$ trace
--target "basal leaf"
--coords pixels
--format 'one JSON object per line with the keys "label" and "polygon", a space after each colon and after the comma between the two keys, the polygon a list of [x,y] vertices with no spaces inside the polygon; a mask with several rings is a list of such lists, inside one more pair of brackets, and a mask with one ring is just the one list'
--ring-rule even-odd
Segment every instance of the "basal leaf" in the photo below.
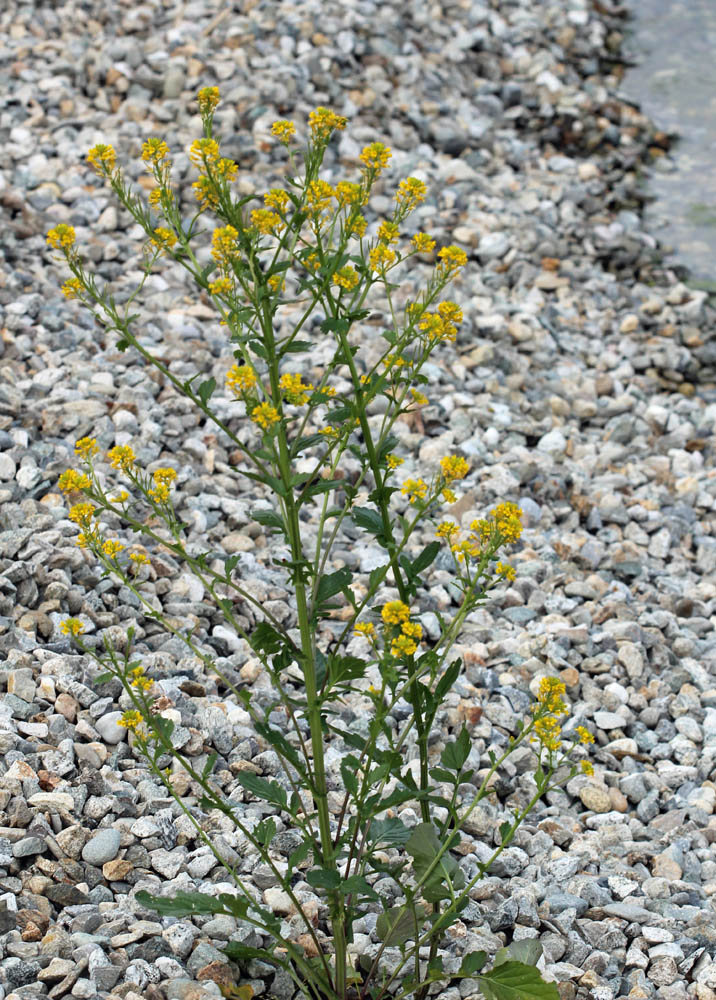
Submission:
{"label": "basal leaf", "polygon": [[521,939],[512,941],[509,945],[498,950],[493,963],[493,969],[509,961],[519,962],[531,966],[535,966],[541,957],[543,952],[542,944],[537,939]]}
{"label": "basal leaf", "polygon": [[402,945],[409,940],[415,939],[419,931],[425,912],[422,906],[407,903],[402,905],[393,907],[379,915],[376,925],[376,932],[379,938],[387,946],[393,947]]}
{"label": "basal leaf", "polygon": [[285,809],[287,808],[287,795],[285,789],[276,782],[262,778],[249,771],[242,771],[237,774],[237,780],[246,790],[256,797]]}
{"label": "basal leaf", "polygon": [[322,576],[319,582],[316,600],[317,605],[321,604],[332,597],[342,592],[351,583],[352,577],[350,570],[346,567],[332,573]]}
{"label": "basal leaf", "polygon": [[405,846],[407,852],[413,859],[413,867],[417,877],[421,883],[420,891],[428,902],[435,903],[451,896],[447,886],[448,880],[455,890],[464,887],[464,875],[455,861],[446,850],[435,864],[436,859],[444,848],[432,823],[420,823],[414,829]]}
{"label": "basal leaf", "polygon": [[335,890],[341,885],[341,876],[336,870],[320,868],[307,873],[306,878],[307,883],[315,888],[322,888],[330,890]]}
{"label": "basal leaf", "polygon": [[405,844],[409,838],[411,833],[410,829],[397,817],[391,817],[383,819],[376,820],[372,823],[368,835],[368,841],[376,845],[381,844],[387,846],[401,846]]}
{"label": "basal leaf", "polygon": [[555,983],[546,983],[536,968],[518,961],[508,961],[477,977],[479,988],[486,1000],[559,1000],[560,995]]}
{"label": "basal leaf", "polygon": [[471,952],[463,957],[462,963],[459,972],[462,975],[469,976],[481,971],[486,963],[488,957],[486,952],[482,951]]}

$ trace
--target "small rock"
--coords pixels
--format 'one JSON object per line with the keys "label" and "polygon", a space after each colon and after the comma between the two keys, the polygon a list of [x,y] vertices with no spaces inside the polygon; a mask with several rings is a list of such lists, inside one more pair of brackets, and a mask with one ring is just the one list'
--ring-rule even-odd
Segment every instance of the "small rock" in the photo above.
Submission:
{"label": "small rock", "polygon": [[108,828],[100,831],[83,847],[82,854],[83,860],[96,867],[100,867],[115,858],[120,848],[121,836],[119,830]]}
{"label": "small rock", "polygon": [[586,808],[598,813],[605,813],[611,811],[612,804],[608,789],[603,786],[590,783],[583,786],[579,791],[579,797]]}

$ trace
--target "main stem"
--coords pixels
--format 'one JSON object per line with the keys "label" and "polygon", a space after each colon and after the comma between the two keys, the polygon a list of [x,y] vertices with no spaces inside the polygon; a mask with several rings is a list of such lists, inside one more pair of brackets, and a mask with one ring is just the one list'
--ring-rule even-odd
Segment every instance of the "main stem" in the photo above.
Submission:
{"label": "main stem", "polygon": [[[315,645],[306,586],[300,564],[304,558],[298,510],[291,485],[291,463],[283,420],[279,426],[278,441],[278,463],[281,480],[286,492],[285,500],[286,518],[292,560],[295,566],[294,578],[298,622],[301,640],[301,665],[304,681],[313,760],[313,790],[318,821],[323,867],[337,871],[336,859],[332,839],[328,806],[322,722],[316,675]],[[335,956],[335,992],[339,1000],[346,1000],[346,940],[343,902],[340,893],[332,892],[329,897]],[[267,303],[263,312],[263,322],[265,341],[269,356],[269,374],[273,399],[280,407],[281,395],[271,312]]]}

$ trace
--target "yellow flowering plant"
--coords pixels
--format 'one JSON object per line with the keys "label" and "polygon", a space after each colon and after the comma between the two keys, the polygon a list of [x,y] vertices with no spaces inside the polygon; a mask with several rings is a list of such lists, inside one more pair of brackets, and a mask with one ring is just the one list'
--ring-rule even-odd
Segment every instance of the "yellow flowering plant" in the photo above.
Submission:
{"label": "yellow flowering plant", "polygon": [[[266,817],[252,828],[211,781],[217,754],[201,769],[171,741],[173,726],[135,649],[132,629],[120,651],[108,637],[93,645],[77,617],[65,620],[61,630],[123,684],[124,709],[119,723],[236,883],[236,894],[179,893],[172,897],[136,894],[141,904],[165,914],[228,913],[252,924],[269,943],[254,949],[232,941],[225,953],[238,964],[257,957],[285,970],[305,996],[320,1000],[380,1000],[387,996],[425,998],[432,985],[472,976],[488,998],[520,997],[557,1000],[556,989],[540,980],[534,949],[507,947],[486,972],[487,955],[470,952],[448,976],[437,951],[468,902],[470,894],[540,798],[578,772],[578,747],[590,741],[587,729],[563,734],[564,686],[556,677],[542,680],[534,710],[487,769],[477,770],[466,725],[442,746],[430,742],[437,713],[460,675],[461,661],[449,657],[469,614],[517,572],[499,555],[522,534],[521,510],[505,500],[465,529],[450,516],[460,483],[472,472],[465,456],[446,453],[434,468],[401,479],[401,420],[427,402],[425,366],[436,351],[449,350],[464,316],[459,305],[442,294],[468,261],[464,250],[450,244],[437,250],[419,296],[400,306],[395,271],[418,256],[435,253],[437,242],[424,232],[404,234],[409,218],[426,196],[426,184],[415,176],[399,180],[390,217],[369,226],[366,205],[391,160],[391,149],[378,140],[364,147],[356,164],[357,178],[330,182],[319,175],[327,145],[348,121],[326,107],[311,112],[304,144],[293,121],[275,121],[270,133],[292,168],[286,187],[266,191],[257,208],[233,190],[239,167],[223,154],[213,126],[220,91],[208,86],[197,95],[204,134],[190,145],[189,160],[198,172],[193,215],[173,187],[170,145],[158,136],[144,140],[141,156],[155,183],[147,204],[126,183],[113,147],[97,144],[86,157],[145,233],[143,279],[123,308],[87,269],[72,227],[61,223],[48,232],[48,243],[66,262],[72,275],[62,288],[119,336],[118,348],[138,351],[243,456],[235,474],[250,479],[273,505],[253,512],[254,519],[284,551],[275,564],[282,567],[296,603],[291,621],[282,622],[240,582],[238,554],[222,561],[189,545],[172,499],[182,470],[142,466],[130,443],[104,449],[90,436],[76,442],[77,465],[59,477],[81,545],[134,594],[146,610],[218,676],[251,716],[259,739],[276,752],[284,770],[279,781],[243,769],[236,776],[246,795],[263,800]],[[225,389],[240,416],[224,420],[212,409],[216,378],[183,380],[137,336],[133,304],[160,257],[180,263],[214,307],[234,357],[225,372]],[[142,588],[158,546],[185,564],[268,674],[290,727],[285,731],[227,677],[195,633],[157,609]],[[522,743],[535,751],[534,795],[502,828],[493,854],[469,880],[453,854],[465,822],[490,791],[497,770]],[[220,853],[177,791],[165,764],[169,755],[202,790],[201,807],[227,815],[290,898],[297,919],[283,924]],[[453,614],[436,615],[439,633],[428,636],[418,608],[440,550],[453,566],[459,600]],[[385,561],[362,580],[332,558],[344,530],[383,549]],[[365,733],[351,733],[336,725],[337,708],[349,693],[371,707]],[[329,923],[321,931],[293,888],[298,872],[326,901]],[[355,921],[376,911],[379,946],[369,959],[352,949]],[[361,325],[377,303],[390,318],[380,350],[365,351]],[[327,740],[343,740],[340,801],[328,796]],[[300,844],[283,866],[276,863],[271,846],[280,822],[298,832]],[[332,342],[331,358],[319,372],[312,364],[311,318],[320,314],[320,333]],[[373,885],[386,873],[398,882],[402,896],[396,906],[385,906]],[[143,538],[142,546],[111,537],[123,526]],[[401,700],[411,711],[401,726],[391,714]],[[420,816],[411,828],[399,816],[411,804]],[[415,739],[417,771],[407,766],[407,745]],[[234,599],[251,608],[254,624],[236,613]],[[431,540],[418,544],[421,530],[429,526]],[[200,231],[211,230],[199,252]],[[399,956],[386,965],[386,948]]]}

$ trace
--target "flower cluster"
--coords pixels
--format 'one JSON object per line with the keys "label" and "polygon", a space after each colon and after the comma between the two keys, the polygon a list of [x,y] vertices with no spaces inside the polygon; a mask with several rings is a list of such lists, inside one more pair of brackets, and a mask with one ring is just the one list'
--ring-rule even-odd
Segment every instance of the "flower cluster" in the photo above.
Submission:
{"label": "flower cluster", "polygon": [[252,392],[256,386],[257,382],[257,377],[253,368],[249,365],[238,365],[234,364],[227,373],[226,378],[226,386],[237,396],[243,396]]}
{"label": "flower cluster", "polygon": [[74,227],[65,223],[60,223],[48,231],[47,236],[47,243],[54,249],[68,251],[73,247],[76,238]]}
{"label": "flower cluster", "polygon": [[104,177],[113,171],[116,163],[116,154],[114,149],[111,145],[105,144],[97,144],[90,149],[87,155],[87,160],[94,168],[97,174]]}
{"label": "flower cluster", "polygon": [[313,139],[319,142],[324,141],[330,137],[331,133],[335,130],[343,131],[347,125],[347,118],[338,115],[334,112],[324,107],[319,107],[309,113],[309,125]]}
{"label": "flower cluster", "polygon": [[315,388],[311,383],[303,384],[302,377],[299,373],[287,373],[282,375],[279,381],[279,386],[283,391],[287,402],[292,405],[298,406],[305,405],[308,401],[310,392]]}
{"label": "flower cluster", "polygon": [[422,637],[422,627],[419,623],[410,621],[410,609],[408,605],[398,599],[386,603],[382,608],[381,617],[386,628],[386,635],[390,645],[390,654],[395,658],[408,657],[413,655],[417,650],[419,641]]}

